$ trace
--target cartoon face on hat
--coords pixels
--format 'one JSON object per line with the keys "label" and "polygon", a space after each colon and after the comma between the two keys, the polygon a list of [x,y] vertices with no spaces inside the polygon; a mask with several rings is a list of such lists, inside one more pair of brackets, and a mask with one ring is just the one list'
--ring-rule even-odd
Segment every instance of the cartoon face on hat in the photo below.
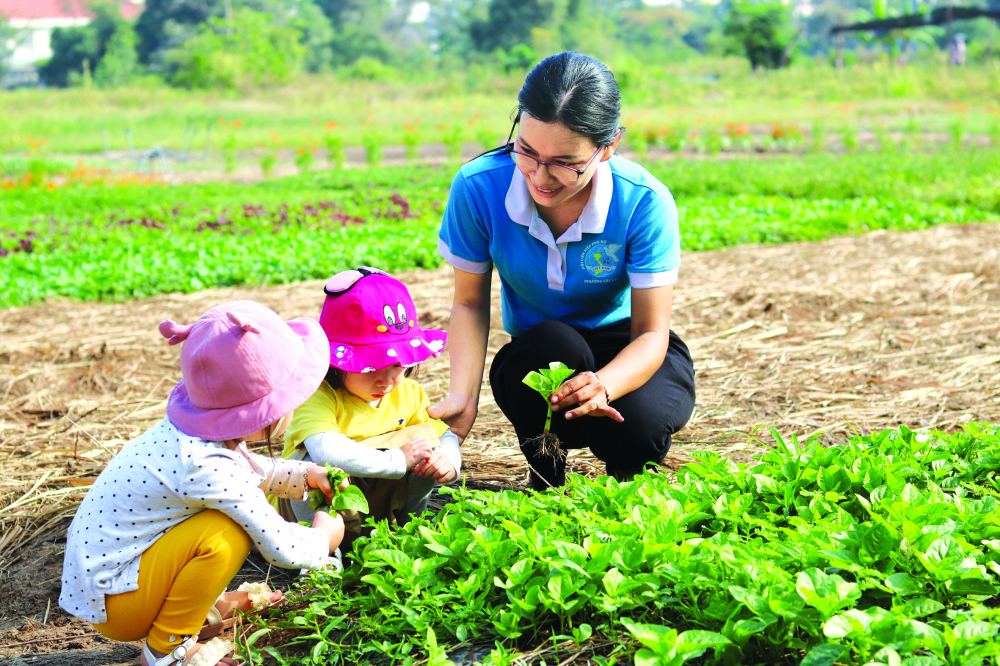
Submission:
{"label": "cartoon face on hat", "polygon": [[383,305],[382,313],[384,318],[385,326],[380,324],[377,328],[380,331],[396,335],[405,335],[409,330],[409,328],[415,325],[414,317],[407,314],[406,306],[401,300],[394,307],[390,304]]}
{"label": "cartoon face on hat", "polygon": [[446,331],[431,329],[422,329],[418,323],[416,309],[406,287],[399,281],[384,272],[368,268],[341,272],[329,279],[324,289],[326,297],[320,317],[320,323],[330,343],[331,353],[331,366],[350,372],[369,372],[398,363],[408,368],[441,352],[447,339]]}

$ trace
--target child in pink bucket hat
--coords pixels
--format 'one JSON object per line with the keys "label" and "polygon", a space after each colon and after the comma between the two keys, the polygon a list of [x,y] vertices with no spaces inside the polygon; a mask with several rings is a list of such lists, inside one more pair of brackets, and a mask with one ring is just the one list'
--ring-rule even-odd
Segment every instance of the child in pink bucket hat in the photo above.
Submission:
{"label": "child in pink bucket hat", "polygon": [[[423,511],[435,483],[452,483],[458,478],[462,464],[458,437],[442,422],[427,415],[429,400],[421,385],[408,376],[417,364],[442,352],[448,336],[445,331],[421,328],[411,296],[402,282],[375,268],[362,268],[337,274],[327,281],[320,322],[329,344],[329,370],[319,390],[296,411],[285,439],[284,457],[330,464],[351,473],[351,482],[364,491],[371,512],[367,514],[345,513],[345,548],[362,533],[362,524],[367,517],[393,525],[406,523],[412,515]],[[281,508],[286,518],[302,520],[310,511],[306,503],[293,501]]]}
{"label": "child in pink bucket hat", "polygon": [[71,614],[91,622],[100,633],[119,642],[145,639],[141,662],[145,666],[210,666],[232,651],[232,644],[214,637],[207,646],[197,643],[219,633],[236,611],[264,607],[282,598],[262,585],[250,585],[248,591],[224,592],[254,544],[273,565],[290,568],[321,568],[344,537],[344,519],[320,511],[309,516],[312,528],[285,522],[266,501],[266,493],[299,499],[316,487],[329,496],[333,493],[324,466],[261,456],[247,451],[246,441],[269,441],[287,428],[291,413],[315,391],[329,368],[329,343],[317,322],[307,317],[286,322],[266,307],[251,301],[236,301],[210,309],[192,325],[182,326],[168,320],[158,326],[171,345],[183,343],[180,356],[182,378],[169,396],[166,419],[121,449],[99,476],[80,505],[68,532],[60,605]]}

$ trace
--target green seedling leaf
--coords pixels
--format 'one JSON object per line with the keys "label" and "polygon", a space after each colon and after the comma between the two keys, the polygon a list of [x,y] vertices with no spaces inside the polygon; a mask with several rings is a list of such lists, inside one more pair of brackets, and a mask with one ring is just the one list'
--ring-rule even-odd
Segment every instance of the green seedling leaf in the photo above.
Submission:
{"label": "green seedling leaf", "polygon": [[828,617],[838,609],[853,605],[854,601],[861,596],[860,590],[856,584],[848,582],[836,574],[828,575],[816,568],[812,568],[800,573],[795,587],[799,594],[806,603],[820,611],[824,617]]}
{"label": "green seedling leaf", "polygon": [[359,487],[351,485],[336,494],[333,501],[332,508],[337,511],[351,510],[366,513],[370,510],[367,500]]}
{"label": "green seedling leaf", "polygon": [[947,582],[948,591],[956,595],[974,595],[993,596],[997,594],[997,587],[987,580],[980,578],[970,576],[966,577],[954,578]]}
{"label": "green seedling leaf", "polygon": [[543,434],[548,434],[551,426],[552,408],[551,396],[567,378],[573,374],[574,370],[567,368],[562,362],[551,362],[548,369],[542,369],[538,372],[532,371],[527,374],[522,381],[541,395],[547,404],[547,415]]}
{"label": "green seedling leaf", "polygon": [[551,381],[547,378],[536,372],[532,371],[523,379],[523,383],[544,395],[548,392],[551,392]]}
{"label": "green seedling leaf", "polygon": [[[556,389],[560,385],[573,374],[574,370],[569,368],[560,362],[551,362],[547,374]],[[547,371],[541,371],[544,373]]]}
{"label": "green seedling leaf", "polygon": [[592,629],[591,625],[585,623],[573,628],[573,640],[578,644],[583,643],[591,637],[592,633]]}
{"label": "green seedling leaf", "polygon": [[334,496],[328,504],[328,499],[322,491],[317,489],[309,492],[309,507],[314,510],[324,510],[328,512],[344,511],[348,510],[369,513],[369,505],[362,491],[357,486],[349,485],[345,490],[340,490],[340,485],[349,478],[349,474],[326,463],[328,478],[334,490]]}
{"label": "green seedling leaf", "polygon": [[870,562],[875,562],[889,556],[893,551],[896,545],[896,541],[892,534],[886,528],[879,524],[870,527],[865,533],[861,541],[861,545],[866,558]]}
{"label": "green seedling leaf", "polygon": [[885,585],[901,596],[910,596],[925,593],[926,585],[909,574],[900,572],[889,576],[885,579]]}
{"label": "green seedling leaf", "polygon": [[689,630],[681,633],[677,639],[677,653],[688,658],[692,658],[701,655],[707,649],[730,644],[729,640],[721,634],[715,632],[700,630]]}
{"label": "green seedling leaf", "polygon": [[677,633],[675,629],[658,625],[639,623],[623,618],[622,623],[631,634],[643,645],[654,650],[659,654],[665,654],[676,646],[677,638]]}
{"label": "green seedling leaf", "polygon": [[919,618],[939,612],[945,608],[943,604],[936,600],[923,597],[908,600],[900,606],[894,608],[895,611],[909,618]]}
{"label": "green seedling leaf", "polygon": [[907,658],[902,661],[903,666],[941,666],[944,662],[938,657],[931,655],[920,655]]}
{"label": "green seedling leaf", "polygon": [[968,640],[984,640],[989,638],[993,638],[996,634],[996,629],[994,625],[980,620],[969,620],[957,624],[954,628],[954,633],[956,637]]}
{"label": "green seedling leaf", "polygon": [[844,645],[830,644],[824,644],[816,647],[809,651],[803,660],[801,661],[800,666],[831,666],[836,663],[842,654],[848,650]]}

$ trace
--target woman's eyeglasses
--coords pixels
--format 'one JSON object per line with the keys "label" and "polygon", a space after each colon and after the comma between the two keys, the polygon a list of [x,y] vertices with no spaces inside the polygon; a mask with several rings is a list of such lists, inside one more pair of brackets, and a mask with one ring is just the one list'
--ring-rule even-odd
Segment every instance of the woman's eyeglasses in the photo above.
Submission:
{"label": "woman's eyeglasses", "polygon": [[[602,147],[591,157],[583,168],[579,169],[561,164],[544,162],[534,157],[514,149],[515,144],[511,141],[518,122],[515,121],[508,139],[505,149],[518,168],[525,172],[535,172],[540,165],[544,165],[552,176],[561,182],[568,184],[576,183],[591,165],[604,148]],[[625,127],[618,127],[618,137],[624,133]]]}
{"label": "woman's eyeglasses", "polygon": [[582,169],[579,169],[562,164],[545,162],[514,149],[514,144],[510,143],[507,147],[507,151],[513,162],[524,172],[535,172],[540,165],[544,165],[551,176],[564,183],[569,184],[577,182],[601,152],[604,148],[599,148]]}

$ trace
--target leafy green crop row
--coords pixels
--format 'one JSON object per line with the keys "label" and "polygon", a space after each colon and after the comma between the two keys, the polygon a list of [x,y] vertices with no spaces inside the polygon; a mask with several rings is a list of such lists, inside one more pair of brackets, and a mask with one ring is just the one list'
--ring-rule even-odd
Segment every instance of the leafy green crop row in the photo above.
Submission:
{"label": "leafy green crop row", "polygon": [[970,207],[1000,213],[1000,151],[978,150],[929,155],[921,153],[899,154],[817,155],[767,159],[740,158],[717,160],[678,159],[654,164],[650,171],[666,184],[681,203],[687,196],[754,195],[828,199],[873,198],[895,200],[912,200],[944,205]]}
{"label": "leafy green crop row", "polygon": [[[455,501],[398,529],[384,529],[356,544],[354,559],[344,573],[316,572],[303,581],[295,603],[258,621],[265,627],[248,641],[259,657],[264,651],[283,664],[414,663],[428,655],[431,663],[447,663],[438,645],[495,638],[491,663],[511,663],[517,650],[548,643],[557,663],[589,645],[598,646],[597,664],[635,653],[635,664],[677,666],[714,648],[714,660],[729,664],[873,664],[927,666],[995,663],[1000,651],[1000,610],[994,608],[1000,573],[1000,427],[975,423],[959,434],[917,435],[905,428],[854,438],[844,447],[824,448],[815,439],[802,445],[781,440],[752,467],[709,452],[695,453],[674,484],[664,475],[648,473],[629,483],[573,476],[565,489],[529,494],[448,489]],[[290,646],[253,647],[275,628]]]}
{"label": "leafy green crop row", "polygon": [[[54,296],[85,300],[137,298],[172,291],[190,292],[213,286],[278,283],[322,277],[359,264],[374,264],[393,271],[437,266],[436,234],[453,170],[439,167],[346,170],[312,174],[246,186],[229,184],[68,187],[49,191],[19,189],[0,191],[0,308],[35,302]],[[680,161],[656,166],[653,171],[670,186],[678,202],[684,250],[710,250],[737,244],[814,240],[877,229],[918,229],[941,223],[993,222],[1000,214],[1000,163],[983,153],[952,163],[934,156],[915,156],[908,161],[866,155],[835,158],[820,156],[791,161],[772,160]]]}

